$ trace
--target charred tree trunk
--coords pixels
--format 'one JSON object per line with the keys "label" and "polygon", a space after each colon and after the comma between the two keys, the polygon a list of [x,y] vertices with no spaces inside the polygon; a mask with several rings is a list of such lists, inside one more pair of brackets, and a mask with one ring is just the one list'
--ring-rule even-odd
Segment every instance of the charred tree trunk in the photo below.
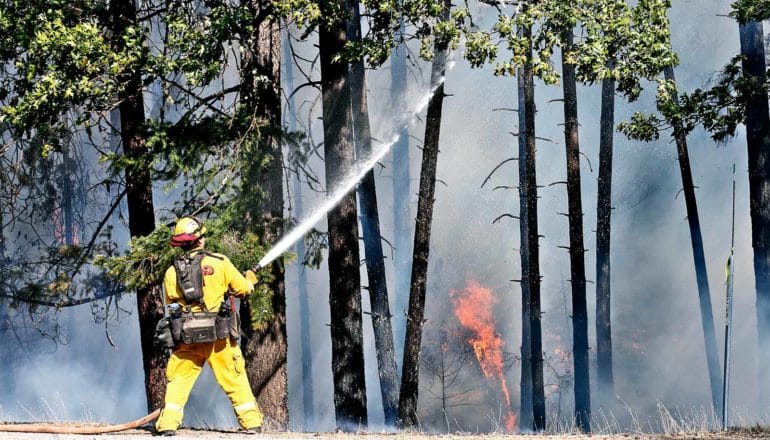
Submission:
{"label": "charred tree trunk", "polygon": [[[385,426],[395,426],[398,413],[398,381],[395,364],[393,335],[385,272],[385,268],[381,238],[374,171],[369,169],[357,189],[368,279],[372,321],[375,343]],[[351,63],[350,81],[354,135],[357,156],[361,159],[370,157],[372,152],[371,137],[366,90],[365,67],[362,59]],[[357,41],[361,40],[361,26],[358,0],[350,1],[352,18],[348,24],[348,39]]]}
{"label": "charred tree trunk", "polygon": [[[519,157],[520,197],[523,210],[520,214],[522,249],[522,301],[527,304],[521,308],[527,308],[529,328],[529,359],[532,389],[532,430],[541,432],[546,426],[543,368],[542,337],[540,297],[539,248],[537,205],[536,155],[534,82],[532,66],[531,42],[527,51],[526,60],[522,70],[523,82],[524,126],[520,128],[520,135],[524,136],[524,155]],[[529,41],[531,37],[531,28],[526,27],[521,29],[521,35]],[[523,338],[523,346],[527,343]]]}
{"label": "charred tree trunk", "polygon": [[[358,430],[367,426],[366,399],[361,307],[357,213],[355,193],[351,190],[327,215],[328,224],[331,325],[332,351],[332,368],[334,383],[334,400],[336,421],[339,428],[347,431]],[[354,152],[351,113],[351,100],[347,63],[338,60],[346,43],[346,23],[338,19],[322,24],[319,29],[326,179],[327,191],[334,191],[354,167]],[[345,10],[349,10],[349,1],[345,0]]]}
{"label": "charred tree trunk", "polygon": [[599,170],[598,174],[597,199],[596,271],[596,327],[597,349],[597,381],[601,405],[610,405],[614,395],[614,386],[612,360],[611,316],[610,251],[612,176],[612,157],[613,151],[615,80],[605,78],[602,82],[602,94],[600,124]]}
{"label": "charred tree trunk", "polygon": [[[428,268],[435,185],[441,123],[442,108],[444,97],[444,79],[448,50],[447,43],[436,43],[431,73],[431,89],[433,93],[430,99],[427,110],[422,162],[421,167],[417,216],[415,226],[410,295],[404,350],[402,377],[399,399],[399,425],[404,428],[418,426],[417,410],[420,354]],[[451,4],[450,0],[445,0],[441,19],[446,22],[449,18]]]}
{"label": "charred tree trunk", "polygon": [[586,293],[585,265],[583,235],[583,222],[580,169],[577,98],[575,66],[567,62],[567,55],[573,45],[572,29],[564,34],[564,46],[562,50],[562,79],[564,98],[565,137],[567,170],[567,182],[569,233],[569,249],[571,273],[572,303],[574,385],[575,416],[577,427],[583,432],[591,432],[590,419],[591,412],[588,349],[588,323]]}
{"label": "charred tree trunk", "polygon": [[[266,0],[256,0],[248,4],[255,18],[254,25],[255,33],[248,40],[243,63],[243,103],[248,111],[253,111],[253,117],[266,123],[259,131],[259,155],[265,157],[264,164],[257,173],[248,172],[265,192],[265,197],[256,211],[249,214],[258,225],[262,243],[268,247],[279,239],[283,232],[283,159],[280,139],[281,121],[280,74],[280,58],[281,36],[278,20],[265,18],[271,13],[271,3]],[[287,429],[289,420],[287,389],[287,348],[285,282],[284,265],[279,261],[269,266],[274,279],[270,284],[274,321],[259,329],[253,329],[249,319],[243,319],[243,339],[241,343],[247,367],[247,373],[253,391],[264,414],[279,429]],[[249,317],[248,302],[243,301],[244,317]]]}
{"label": "charred tree trunk", "polygon": [[[765,406],[770,400],[770,377],[767,373],[767,367],[770,363],[770,132],[770,121],[767,92],[761,87],[757,86],[747,105],[745,122],[748,152],[748,157],[750,210],[752,226],[752,244],[754,251],[754,263],[759,343],[759,386],[760,406]],[[763,42],[763,28],[761,22],[751,22],[740,26],[740,36],[741,54],[745,57],[742,63],[744,76],[756,81],[759,86],[766,83],[766,63]]]}
{"label": "charred tree trunk", "polygon": [[[681,123],[674,123],[673,134],[676,144],[685,200],[688,223],[690,231],[697,285],[708,371],[712,397],[712,404],[716,411],[721,407],[721,384],[722,380],[720,366],[711,299],[702,237],[695,193],[695,188],[690,165],[686,134],[683,129]],[[675,82],[675,76],[673,67],[667,67],[664,72],[665,78],[670,81]],[[678,97],[674,94],[674,101],[678,106]]]}
{"label": "charred tree trunk", "polygon": [[[526,78],[529,74],[529,85],[533,84],[531,77],[531,65],[526,65],[518,69],[517,79],[518,99],[518,117],[519,131],[518,135],[519,179],[519,206],[520,246],[521,278],[520,282],[522,311],[521,319],[522,331],[521,357],[520,400],[520,415],[519,424],[523,430],[532,430],[534,425],[533,410],[533,398],[531,342],[529,286],[524,280],[529,278],[529,243],[527,237],[527,202],[525,196],[527,144],[527,131],[526,98],[528,82]],[[524,30],[520,27],[518,35],[524,35]]]}
{"label": "charred tree trunk", "polygon": [[[120,123],[120,135],[124,153],[131,163],[126,170],[126,196],[129,219],[129,232],[132,237],[145,236],[152,232],[155,226],[152,185],[149,169],[149,154],[146,144],[144,128],[145,118],[141,74],[137,71],[127,73],[119,82],[125,86],[118,92]],[[137,303],[148,410],[152,411],[162,406],[166,382],[165,370],[167,359],[166,350],[154,344],[154,332],[156,324],[164,313],[161,286],[155,285],[137,290]],[[113,45],[117,52],[125,48],[125,42],[123,37],[130,27],[136,26],[137,22],[136,8],[133,0],[119,0],[111,3],[111,11],[113,27]]]}
{"label": "charred tree trunk", "polygon": [[[313,365],[310,326],[310,312],[306,272],[302,265],[298,263],[297,288],[298,292],[301,359],[303,426],[306,430],[310,430],[315,418],[314,414],[313,377],[312,379]],[[286,87],[290,94],[294,91],[294,81],[291,48],[288,42],[290,37],[287,31],[286,41],[284,45],[285,81]],[[296,218],[302,219],[304,215],[302,195],[302,184],[298,173],[293,181],[294,211]],[[284,118],[287,122],[290,133],[296,132],[296,109],[293,95],[290,96]],[[295,247],[299,263],[305,260],[306,249],[304,240],[298,240]]]}
{"label": "charred tree trunk", "polygon": [[[396,358],[397,362],[402,359],[408,301],[410,288],[412,231],[410,225],[412,221],[411,206],[411,183],[409,149],[409,137],[408,126],[405,122],[399,129],[398,138],[392,149],[392,173],[394,224],[393,236],[395,249],[394,254],[394,316],[393,320]],[[400,44],[394,49],[391,60],[391,104],[393,111],[400,115],[406,114],[407,110],[405,95],[407,88],[407,57],[404,45]],[[405,27],[402,20],[401,28]]]}

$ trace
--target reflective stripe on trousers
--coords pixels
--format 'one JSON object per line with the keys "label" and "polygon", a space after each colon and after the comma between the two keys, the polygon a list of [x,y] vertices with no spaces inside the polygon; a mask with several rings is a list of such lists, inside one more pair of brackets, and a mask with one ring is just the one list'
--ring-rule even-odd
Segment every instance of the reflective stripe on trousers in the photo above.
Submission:
{"label": "reflective stripe on trousers", "polygon": [[246,429],[262,426],[263,417],[250,388],[245,371],[245,364],[240,347],[233,341],[228,338],[209,343],[191,344],[180,343],[174,350],[169,360],[166,373],[168,380],[166,391],[164,408],[156,424],[157,431],[176,430],[183,420],[183,410],[193,386],[202,369],[204,362],[208,362],[218,383],[229,398],[241,426]]}

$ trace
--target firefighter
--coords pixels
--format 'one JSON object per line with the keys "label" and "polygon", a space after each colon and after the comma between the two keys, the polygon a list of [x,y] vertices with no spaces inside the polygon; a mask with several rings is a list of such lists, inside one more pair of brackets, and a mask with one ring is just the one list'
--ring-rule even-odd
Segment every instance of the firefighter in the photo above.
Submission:
{"label": "firefighter", "polygon": [[[261,432],[263,416],[253,394],[246,374],[243,355],[236,339],[231,336],[208,342],[178,342],[173,349],[166,370],[168,382],[165,395],[165,404],[155,425],[158,435],[174,436],[183,418],[183,409],[194,384],[206,360],[212,369],[217,381],[231,401],[239,423],[248,432]],[[183,250],[186,257],[195,259],[201,263],[194,270],[200,270],[198,292],[198,301],[189,301],[191,288],[185,288],[185,268],[176,263],[167,269],[163,281],[166,303],[193,315],[211,314],[216,315],[226,298],[225,294],[228,290],[239,296],[244,297],[252,292],[257,281],[255,272],[249,270],[242,275],[226,256],[205,251],[206,235],[207,230],[201,221],[193,217],[182,217],[176,224],[170,244]]]}

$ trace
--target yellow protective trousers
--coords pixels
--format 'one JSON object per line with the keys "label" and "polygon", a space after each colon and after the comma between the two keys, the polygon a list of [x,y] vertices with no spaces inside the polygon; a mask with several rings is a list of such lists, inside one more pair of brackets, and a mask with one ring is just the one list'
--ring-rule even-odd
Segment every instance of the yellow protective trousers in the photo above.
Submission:
{"label": "yellow protective trousers", "polygon": [[236,341],[227,338],[208,343],[189,344],[179,343],[172,353],[167,366],[167,373],[168,384],[166,390],[164,407],[156,423],[156,431],[176,430],[182,422],[183,410],[193,386],[202,369],[204,361],[208,361],[217,381],[231,401],[239,423],[245,429],[260,427],[263,421],[263,416],[252,393],[245,370],[245,364],[241,350]]}

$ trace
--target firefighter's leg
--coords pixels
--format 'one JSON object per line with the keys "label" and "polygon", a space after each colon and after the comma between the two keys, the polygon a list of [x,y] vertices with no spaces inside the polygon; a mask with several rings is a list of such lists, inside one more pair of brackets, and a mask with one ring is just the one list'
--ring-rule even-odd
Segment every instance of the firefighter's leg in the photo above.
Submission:
{"label": "firefighter's leg", "polygon": [[183,418],[183,409],[195,382],[200,373],[208,351],[204,346],[212,344],[198,344],[190,345],[181,343],[172,353],[168,363],[166,373],[168,381],[166,390],[164,407],[156,423],[156,431],[175,431],[181,423]]}
{"label": "firefighter's leg", "polygon": [[234,342],[229,339],[217,340],[208,360],[216,379],[231,401],[240,425],[245,429],[249,429],[261,427],[263,420],[263,416],[250,387],[245,370],[245,364],[240,347]]}

